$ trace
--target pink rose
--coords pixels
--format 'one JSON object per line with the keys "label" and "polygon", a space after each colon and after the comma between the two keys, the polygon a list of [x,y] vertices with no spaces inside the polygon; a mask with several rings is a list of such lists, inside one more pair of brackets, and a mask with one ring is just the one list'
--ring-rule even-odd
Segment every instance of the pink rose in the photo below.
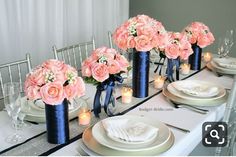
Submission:
{"label": "pink rose", "polygon": [[135,47],[137,51],[149,51],[153,48],[152,46],[152,42],[151,44],[150,38],[144,35],[139,36],[135,37],[136,47]]}
{"label": "pink rose", "polygon": [[206,35],[202,34],[198,37],[198,42],[197,43],[199,47],[203,48],[213,43],[214,39],[213,35],[211,34],[213,33],[207,33]]}
{"label": "pink rose", "polygon": [[40,91],[39,93],[40,89],[38,86],[29,86],[26,90],[25,88],[25,93],[28,99],[32,100],[36,100],[41,98]]}
{"label": "pink rose", "polygon": [[165,55],[170,59],[176,59],[179,55],[180,54],[179,50],[179,46],[175,44],[169,44],[165,49]]}
{"label": "pink rose", "polygon": [[187,60],[188,58],[193,52],[191,45],[187,40],[186,38],[182,38],[182,40],[180,42],[180,47],[181,51],[180,55],[180,59]]}
{"label": "pink rose", "polygon": [[120,72],[121,70],[121,68],[118,62],[114,60],[110,60],[108,64],[108,70],[110,74],[116,74]]}
{"label": "pink rose", "polygon": [[76,97],[80,97],[84,95],[85,93],[85,85],[83,79],[80,77],[78,77],[73,83],[68,85],[64,87],[65,95],[66,98],[71,101],[72,99]]}
{"label": "pink rose", "polygon": [[92,70],[92,74],[93,78],[99,82],[102,82],[109,78],[109,73],[107,65],[100,63],[95,63],[94,65],[93,63]]}
{"label": "pink rose", "polygon": [[129,35],[128,31],[119,31],[119,28],[117,32],[116,30],[114,37],[113,38],[115,42],[120,49],[125,50],[127,49],[127,39]]}
{"label": "pink rose", "polygon": [[65,65],[64,62],[54,59],[51,59],[46,61],[41,65],[44,67],[48,69],[53,72],[63,71],[65,70],[63,70]]}
{"label": "pink rose", "polygon": [[128,61],[123,55],[117,54],[115,58],[116,61],[118,62],[121,69],[121,71],[127,72],[125,71],[127,71],[127,67],[129,67],[129,62]]}
{"label": "pink rose", "polygon": [[91,70],[89,66],[84,66],[86,65],[82,66],[82,76],[89,77],[93,76],[92,75],[92,74]]}
{"label": "pink rose", "polygon": [[127,48],[134,48],[136,44],[133,36],[129,36],[127,40]]}
{"label": "pink rose", "polygon": [[84,95],[85,95],[85,84],[82,78],[80,77],[78,77],[76,81],[77,95],[79,97],[80,97]]}
{"label": "pink rose", "polygon": [[40,86],[44,84],[45,84],[45,77],[47,72],[50,72],[46,69],[41,67],[36,67],[30,75],[30,80],[32,84]]}
{"label": "pink rose", "polygon": [[50,82],[48,83],[42,87],[41,86],[40,92],[43,102],[47,103],[45,104],[56,105],[60,103],[64,100],[65,96],[64,95],[63,84],[59,82]]}
{"label": "pink rose", "polygon": [[163,33],[158,35],[157,34],[155,41],[156,39],[156,43],[154,44],[157,44],[152,46],[159,48],[161,51],[163,49],[168,45],[169,39],[168,33]]}

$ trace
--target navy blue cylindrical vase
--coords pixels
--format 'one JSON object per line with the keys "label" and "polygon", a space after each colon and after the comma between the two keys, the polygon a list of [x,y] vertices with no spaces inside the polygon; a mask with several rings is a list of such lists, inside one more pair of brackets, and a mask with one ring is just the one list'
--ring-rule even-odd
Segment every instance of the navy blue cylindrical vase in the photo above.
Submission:
{"label": "navy blue cylindrical vase", "polygon": [[189,62],[191,71],[192,70],[200,70],[201,68],[201,62],[202,48],[201,48],[196,44],[192,44],[193,54],[189,56]]}
{"label": "navy blue cylindrical vase", "polygon": [[68,142],[69,140],[69,128],[68,109],[68,102],[65,98],[64,101],[62,103],[54,105],[48,104],[45,105],[46,120],[47,134],[47,139],[49,143],[58,144],[63,144]]}
{"label": "navy blue cylindrical vase", "polygon": [[149,78],[149,70],[150,52],[148,51],[138,51],[135,49],[133,49],[133,65],[132,70],[133,68],[132,78],[133,76],[132,84],[133,92],[133,96],[139,98],[143,98],[148,96]]}

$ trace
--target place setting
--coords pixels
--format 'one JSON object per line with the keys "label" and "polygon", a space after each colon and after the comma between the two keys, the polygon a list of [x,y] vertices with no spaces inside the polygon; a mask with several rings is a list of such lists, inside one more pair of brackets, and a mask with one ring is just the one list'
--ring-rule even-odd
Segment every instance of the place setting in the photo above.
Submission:
{"label": "place setting", "polygon": [[[25,114],[24,120],[31,122],[40,123],[44,123],[46,122],[45,111],[45,105],[41,100],[35,101],[29,100],[28,101],[26,97],[22,97],[21,100],[21,112]],[[87,104],[86,100],[82,99],[84,98],[79,98],[77,97],[76,99],[75,97],[71,103],[69,103],[69,119],[72,119],[78,116],[78,112],[81,106],[83,106],[83,104]]]}
{"label": "place setting", "polygon": [[[225,89],[219,85],[207,81],[195,80],[184,80],[180,81],[176,81],[169,84],[163,88],[163,95],[168,99],[178,106],[175,107],[181,106],[179,107],[185,107],[187,108],[197,106],[202,107],[206,107],[217,106],[223,104],[227,99],[228,94],[227,93]],[[199,113],[200,112],[201,112],[201,109],[195,107],[195,109],[200,109]],[[203,108],[203,112],[202,113],[205,113]]]}
{"label": "place setting", "polygon": [[163,123],[155,120],[155,122],[146,117],[135,116],[125,115],[120,116],[110,117],[97,122],[94,126],[88,127],[83,133],[81,145],[79,146],[83,151],[89,155],[110,155],[114,156],[119,155],[119,156],[128,155],[157,155],[166,151],[173,145],[174,141],[174,135],[167,126]]}

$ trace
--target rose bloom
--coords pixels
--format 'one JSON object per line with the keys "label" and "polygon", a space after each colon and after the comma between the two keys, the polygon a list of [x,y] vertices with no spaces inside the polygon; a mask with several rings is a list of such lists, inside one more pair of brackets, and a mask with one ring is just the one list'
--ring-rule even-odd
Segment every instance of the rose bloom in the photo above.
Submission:
{"label": "rose bloom", "polygon": [[119,32],[118,30],[116,33],[115,31],[115,36],[113,38],[115,42],[120,49],[125,50],[127,49],[127,40],[129,35],[128,31],[121,31]]}
{"label": "rose bloom", "polygon": [[46,103],[47,104],[52,105],[56,105],[60,103],[64,100],[65,96],[64,98],[64,91],[62,83],[58,82],[50,82],[46,84],[42,87],[41,86],[40,92],[42,99],[42,101]]}
{"label": "rose bloom", "polygon": [[40,91],[39,93],[40,88],[37,86],[29,86],[26,90],[25,88],[25,93],[28,99],[32,100],[36,100],[41,98]]}
{"label": "rose bloom", "polygon": [[31,73],[29,77],[30,77],[31,82],[35,85],[41,86],[41,85],[45,84],[45,76],[48,71],[48,70],[42,67],[36,67],[36,69],[34,69],[32,73]]}
{"label": "rose bloom", "polygon": [[133,36],[129,36],[127,40],[127,48],[134,48],[136,44]]}
{"label": "rose bloom", "polygon": [[213,43],[214,39],[215,41],[213,34],[209,32],[206,34],[201,34],[198,38],[198,42],[197,43],[199,47],[203,48]]}
{"label": "rose bloom", "polygon": [[118,62],[114,60],[112,60],[108,62],[108,70],[110,74],[116,74],[120,72],[121,70],[121,68]]}
{"label": "rose bloom", "polygon": [[78,77],[75,83],[77,84],[75,85],[77,89],[77,96],[80,97],[84,95],[85,95],[85,84],[82,78],[80,77]]}
{"label": "rose bloom", "polygon": [[64,62],[54,59],[50,59],[50,60],[45,61],[42,66],[46,68],[51,70],[53,72],[64,71],[64,66],[65,66]]}
{"label": "rose bloom", "polygon": [[176,44],[169,44],[165,49],[165,55],[170,59],[176,59],[180,54],[179,46]]}
{"label": "rose bloom", "polygon": [[95,63],[94,65],[93,63],[92,70],[92,74],[93,78],[99,82],[102,82],[109,78],[109,73],[107,65],[100,63]]}
{"label": "rose bloom", "polygon": [[117,54],[115,58],[115,60],[119,63],[121,70],[122,71],[126,72],[127,70],[128,65],[129,67],[129,62],[127,60],[123,55]]}
{"label": "rose bloom", "polygon": [[69,100],[71,101],[72,99],[76,97],[80,97],[84,95],[85,95],[85,85],[83,79],[80,77],[78,77],[74,82],[66,86],[64,86],[65,97]]}
{"label": "rose bloom", "polygon": [[152,44],[149,37],[144,35],[139,36],[135,37],[136,47],[135,47],[137,51],[149,51],[153,48],[152,45]]}
{"label": "rose bloom", "polygon": [[187,60],[188,58],[193,52],[191,45],[188,41],[184,40],[185,41],[181,41],[181,48],[180,59]]}

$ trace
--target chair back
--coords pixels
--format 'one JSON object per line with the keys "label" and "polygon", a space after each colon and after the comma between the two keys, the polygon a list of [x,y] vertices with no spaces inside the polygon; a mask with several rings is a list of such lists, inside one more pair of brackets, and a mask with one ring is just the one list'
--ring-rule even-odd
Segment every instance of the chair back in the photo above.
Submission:
{"label": "chair back", "polygon": [[3,98],[3,93],[4,83],[11,82],[19,82],[20,84],[20,92],[23,92],[23,86],[26,75],[28,73],[31,71],[31,59],[30,54],[27,53],[25,59],[7,63],[0,65],[0,110],[2,109],[4,105]]}
{"label": "chair back", "polygon": [[55,59],[64,61],[65,63],[70,65],[78,69],[80,69],[80,68],[82,65],[83,60],[89,56],[89,52],[90,52],[96,48],[95,44],[95,40],[93,36],[92,39],[93,40],[86,42],[80,43],[73,45],[58,49],[57,50],[56,46],[53,46],[53,50],[54,56]]}

